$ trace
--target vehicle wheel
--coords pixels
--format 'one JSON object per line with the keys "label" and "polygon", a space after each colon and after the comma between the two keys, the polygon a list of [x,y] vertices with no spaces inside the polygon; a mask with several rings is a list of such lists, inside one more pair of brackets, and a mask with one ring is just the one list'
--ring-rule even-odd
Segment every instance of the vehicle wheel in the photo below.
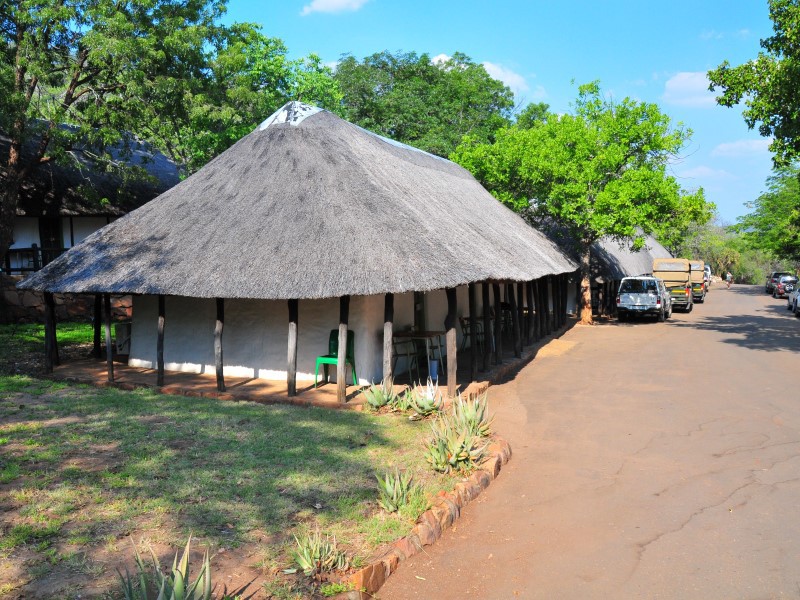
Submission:
{"label": "vehicle wheel", "polygon": [[628,319],[627,315],[623,313],[619,313],[618,317],[618,321],[620,322],[624,322]]}
{"label": "vehicle wheel", "polygon": [[693,303],[689,303],[686,308],[685,311],[687,313],[691,313],[693,309]]}

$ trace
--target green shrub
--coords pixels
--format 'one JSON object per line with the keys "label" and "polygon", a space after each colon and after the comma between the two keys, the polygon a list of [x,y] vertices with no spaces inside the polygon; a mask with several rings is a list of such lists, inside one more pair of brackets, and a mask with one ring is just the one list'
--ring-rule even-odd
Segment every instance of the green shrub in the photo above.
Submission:
{"label": "green shrub", "polygon": [[408,503],[409,496],[413,475],[409,470],[401,474],[396,466],[394,473],[386,473],[382,479],[379,475],[375,475],[378,482],[379,494],[378,502],[381,507],[388,512],[395,512]]}

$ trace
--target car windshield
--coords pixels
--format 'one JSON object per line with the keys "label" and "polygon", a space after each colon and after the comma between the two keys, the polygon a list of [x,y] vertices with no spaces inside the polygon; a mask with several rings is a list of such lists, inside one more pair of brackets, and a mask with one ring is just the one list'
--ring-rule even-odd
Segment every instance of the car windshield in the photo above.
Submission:
{"label": "car windshield", "polygon": [[779,279],[781,283],[795,283],[799,280],[796,277],[792,276],[783,276]]}
{"label": "car windshield", "polygon": [[620,293],[642,293],[651,292],[655,293],[657,291],[656,280],[627,279],[621,282],[620,289]]}
{"label": "car windshield", "polygon": [[791,276],[791,274],[789,273],[776,273],[773,275],[773,279],[779,279],[784,276]]}

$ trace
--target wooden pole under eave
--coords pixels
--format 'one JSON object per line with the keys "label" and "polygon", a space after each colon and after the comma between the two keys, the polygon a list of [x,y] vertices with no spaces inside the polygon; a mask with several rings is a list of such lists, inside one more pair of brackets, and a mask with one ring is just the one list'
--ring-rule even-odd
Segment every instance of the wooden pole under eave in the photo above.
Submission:
{"label": "wooden pole under eave", "polygon": [[519,328],[519,339],[520,353],[522,346],[526,345],[525,336],[524,300],[524,290],[522,281],[516,284],[516,290],[517,300],[516,304]]}
{"label": "wooden pole under eave", "polygon": [[495,319],[494,328],[495,350],[495,364],[500,365],[502,362],[503,351],[502,346],[502,312],[500,286],[499,284],[492,284],[494,300]]}
{"label": "wooden pole under eave", "polygon": [[337,377],[337,400],[341,403],[346,403],[346,378],[347,366],[346,362],[347,354],[347,346],[349,314],[350,295],[340,297],[340,312],[338,338]]}
{"label": "wooden pole under eave", "polygon": [[102,313],[102,294],[95,294],[93,317],[93,347],[92,356],[97,359],[101,358],[102,354],[101,343]]}
{"label": "wooden pole under eave", "polygon": [[478,319],[476,314],[477,308],[476,292],[474,283],[469,283],[468,288],[469,321],[470,365],[470,380],[473,381],[477,380],[478,366],[478,334],[477,330],[478,324]]}
{"label": "wooden pole under eave", "polygon": [[289,397],[293,397],[297,395],[296,387],[297,367],[298,318],[299,314],[299,303],[298,299],[288,299],[289,322],[288,339],[287,362],[287,393]]}
{"label": "wooden pole under eave", "polygon": [[105,340],[107,370],[107,378],[109,382],[114,382],[113,352],[111,330],[111,311],[110,294],[103,294],[104,312]]}
{"label": "wooden pole under eave", "polygon": [[534,331],[534,306],[532,282],[529,281],[524,284],[525,287],[526,301],[528,312],[526,323],[526,341],[528,345],[532,344],[535,340]]}
{"label": "wooden pole under eave", "polygon": [[157,386],[162,387],[164,384],[164,345],[165,323],[165,295],[158,295],[158,307],[157,330]]}
{"label": "wooden pole under eave", "polygon": [[393,383],[392,361],[393,345],[393,330],[394,308],[394,295],[390,293],[385,294],[384,313],[383,358],[383,384],[389,388]]}
{"label": "wooden pole under eave", "polygon": [[537,309],[539,328],[539,333],[541,338],[545,337],[548,334],[547,329],[547,323],[548,303],[546,293],[545,277],[542,277],[537,280],[538,295],[537,299],[539,303]]}
{"label": "wooden pole under eave", "polygon": [[517,297],[514,284],[507,284],[507,289],[511,311],[513,348],[514,356],[518,358],[521,356],[520,323],[519,320],[519,314],[517,304]]}
{"label": "wooden pole under eave", "polygon": [[45,357],[45,373],[52,373],[54,366],[58,363],[55,359],[55,353],[54,349],[56,336],[55,333],[55,305],[52,293],[44,292],[45,312],[45,331],[44,335],[45,339],[45,347],[44,351]]}
{"label": "wooden pole under eave", "polygon": [[548,275],[545,282],[545,289],[546,293],[545,297],[546,319],[546,328],[548,335],[552,334],[554,329],[553,326],[553,304],[552,281],[552,276]]}
{"label": "wooden pole under eave", "polygon": [[490,301],[489,284],[485,282],[482,285],[483,332],[484,342],[482,371],[488,371],[491,353],[490,350],[492,346],[492,339],[490,339],[491,326]]}
{"label": "wooden pole under eave", "polygon": [[445,319],[446,339],[447,373],[448,396],[452,398],[456,396],[457,388],[457,346],[456,333],[457,311],[457,296],[455,288],[447,288],[446,291],[448,311]]}
{"label": "wooden pole under eave", "polygon": [[217,388],[218,392],[226,392],[224,380],[223,365],[223,350],[222,341],[224,326],[224,298],[216,298],[216,320],[214,334],[214,343],[215,365]]}

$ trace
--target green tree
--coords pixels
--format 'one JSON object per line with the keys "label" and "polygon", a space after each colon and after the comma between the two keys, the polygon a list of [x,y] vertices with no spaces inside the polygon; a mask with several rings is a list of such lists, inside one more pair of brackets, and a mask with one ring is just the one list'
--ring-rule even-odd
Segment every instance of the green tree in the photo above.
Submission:
{"label": "green tree", "polygon": [[546,120],[549,114],[549,104],[541,102],[539,103],[530,103],[523,109],[519,113],[516,118],[515,125],[520,128],[525,129],[529,129],[535,125]]}
{"label": "green tree", "polygon": [[469,138],[451,157],[470,170],[495,196],[539,225],[553,220],[566,229],[578,246],[581,257],[582,286],[581,321],[592,323],[589,271],[591,244],[605,236],[628,241],[635,250],[644,244],[644,235],[656,231],[657,225],[678,216],[688,206],[693,207],[694,215],[711,214],[701,189],[689,194],[683,192],[673,177],[666,174],[667,161],[677,155],[691,133],[682,127],[672,127],[669,119],[656,105],[625,99],[617,103],[603,97],[598,82],[580,86],[574,114],[554,115],[528,129],[513,127],[498,132],[496,144],[477,143]]}
{"label": "green tree", "polygon": [[800,4],[795,0],[769,0],[770,17],[773,22],[774,35],[761,41],[762,52],[754,59],[733,68],[726,60],[718,68],[708,72],[711,92],[720,89],[722,93],[716,100],[720,105],[731,107],[744,101],[743,118],[750,128],[758,127],[761,136],[774,137],[770,147],[777,165],[787,165],[800,154]]}
{"label": "green tree", "polygon": [[776,168],[773,173],[767,180],[767,191],[763,193],[755,200],[745,205],[752,211],[739,219],[735,227],[749,247],[762,251],[778,260],[800,263],[800,185],[799,181],[800,169],[796,166]]}
{"label": "green tree", "polygon": [[343,117],[367,129],[445,158],[453,151],[464,135],[468,134],[481,141],[490,141],[497,130],[509,124],[513,105],[513,94],[506,86],[490,77],[483,66],[475,63],[464,54],[456,53],[446,61],[433,63],[428,54],[404,53],[392,53],[385,51],[367,57],[360,61],[351,56],[343,56],[337,67],[335,76],[343,95],[341,113]]}
{"label": "green tree", "polygon": [[0,127],[10,138],[10,153],[5,157],[6,185],[0,193],[0,260],[11,243],[12,227],[21,187],[39,166],[49,161],[63,158],[68,151],[94,147],[101,149],[119,141],[124,131],[132,131],[133,119],[142,113],[142,106],[161,97],[172,97],[172,88],[180,88],[203,68],[209,50],[217,44],[222,31],[215,23],[224,8],[222,3],[210,0],[187,2],[175,0],[133,0],[123,3],[110,0],[0,0]]}

